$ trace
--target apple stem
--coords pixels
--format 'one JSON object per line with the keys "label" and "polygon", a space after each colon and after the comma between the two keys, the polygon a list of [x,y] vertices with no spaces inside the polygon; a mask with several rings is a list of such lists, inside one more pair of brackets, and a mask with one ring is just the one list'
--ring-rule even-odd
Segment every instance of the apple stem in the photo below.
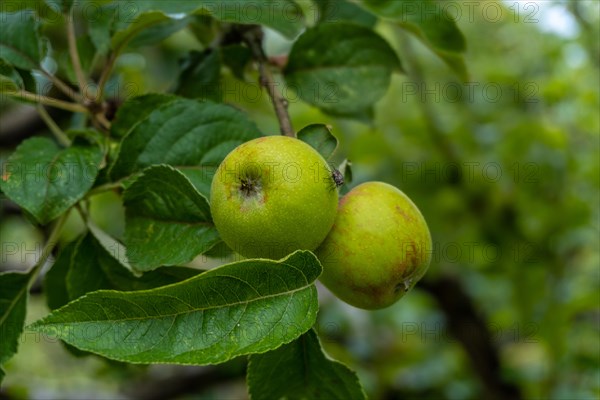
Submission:
{"label": "apple stem", "polygon": [[266,88],[272,103],[279,122],[281,133],[283,136],[295,137],[295,134],[288,111],[288,102],[276,88],[277,84],[268,66],[269,62],[262,45],[263,37],[263,32],[261,26],[252,26],[243,33],[244,40],[250,49],[254,59],[258,62],[259,78],[260,84]]}

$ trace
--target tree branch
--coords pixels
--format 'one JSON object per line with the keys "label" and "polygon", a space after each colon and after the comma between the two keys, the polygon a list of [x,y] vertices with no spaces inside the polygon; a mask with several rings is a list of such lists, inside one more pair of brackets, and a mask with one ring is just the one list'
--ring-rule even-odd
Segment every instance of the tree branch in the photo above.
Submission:
{"label": "tree branch", "polygon": [[47,71],[43,68],[40,68],[40,72],[45,76],[52,82],[54,86],[64,93],[65,95],[78,102],[82,101],[80,94],[76,92],[64,82],[52,74]]}
{"label": "tree branch", "polygon": [[263,32],[261,26],[253,26],[243,32],[243,36],[244,40],[252,52],[254,58],[258,64],[260,84],[266,88],[275,110],[280,126],[281,134],[286,136],[295,137],[295,134],[287,108],[289,104],[276,88],[277,84],[269,68],[269,63],[262,46],[263,36]]}
{"label": "tree branch", "polygon": [[436,300],[447,317],[448,328],[454,337],[459,341],[469,357],[474,371],[482,383],[486,393],[485,398],[492,400],[520,400],[522,396],[517,386],[504,381],[501,375],[500,360],[496,349],[492,343],[492,338],[487,325],[477,312],[471,300],[458,281],[449,277],[443,277],[433,282],[425,280],[419,283],[419,287],[430,293]]}
{"label": "tree branch", "polygon": [[39,114],[42,119],[46,124],[57,140],[60,144],[66,147],[70,146],[71,142],[64,132],[60,128],[52,118],[41,104],[37,104],[37,109]]}
{"label": "tree branch", "polygon": [[87,98],[87,81],[82,68],[80,59],[77,47],[74,22],[73,10],[72,9],[67,17],[67,33],[69,52],[70,56],[77,79],[79,84],[79,88],[84,98]]}
{"label": "tree branch", "polygon": [[12,97],[22,98],[23,99],[50,106],[73,112],[87,113],[88,109],[82,105],[64,101],[29,92],[22,90],[21,91],[9,92],[2,93]]}
{"label": "tree branch", "polygon": [[108,59],[101,73],[98,84],[98,92],[97,97],[100,102],[102,101],[104,94],[105,87],[107,83],[113,69],[116,60],[118,55],[114,49],[110,54]]}
{"label": "tree branch", "polygon": [[103,113],[99,113],[94,115],[95,118],[102,127],[108,131],[109,131],[111,127],[111,123],[106,117]]}

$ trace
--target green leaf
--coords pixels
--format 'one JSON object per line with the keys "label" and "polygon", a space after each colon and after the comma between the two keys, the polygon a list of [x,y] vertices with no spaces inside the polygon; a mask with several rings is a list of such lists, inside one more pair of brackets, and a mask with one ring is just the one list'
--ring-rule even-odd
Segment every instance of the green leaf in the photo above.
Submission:
{"label": "green leaf", "polygon": [[329,159],[335,151],[338,145],[338,140],[331,132],[331,128],[324,124],[311,124],[301,129],[297,134],[297,138],[305,142],[319,152],[324,159]]}
{"label": "green leaf", "polygon": [[296,3],[290,0],[264,0],[249,7],[247,2],[240,0],[232,0],[217,2],[210,0],[166,2],[159,2],[152,0],[127,3],[112,2],[101,7],[96,7],[97,12],[90,18],[90,36],[100,52],[106,52],[109,47],[118,55],[127,45],[138,46],[155,43],[167,37],[173,33],[185,27],[198,16],[210,16],[220,21],[247,24],[262,24],[274,29],[291,39],[298,35],[304,27],[304,21],[301,9]]}
{"label": "green leaf", "polygon": [[404,29],[415,35],[435,53],[463,79],[467,79],[467,71],[462,54],[466,49],[466,42],[464,36],[458,28],[454,20],[438,2],[430,0],[417,1],[405,0],[363,0],[363,4],[371,11],[383,18],[396,22]]}
{"label": "green leaf", "polygon": [[348,193],[351,189],[351,184],[353,180],[352,167],[352,163],[348,159],[344,159],[342,163],[339,165],[338,169],[344,178],[344,182],[341,187],[338,188],[340,195],[344,195]]}
{"label": "green leaf", "polygon": [[[51,6],[47,1],[33,0],[20,0],[18,1],[6,1],[2,2],[4,6],[0,10],[11,12],[15,12],[19,10],[26,10],[34,13],[35,17],[44,22],[47,21],[51,23],[55,23],[61,20],[61,10],[56,6]],[[62,0],[55,0],[58,1]]]}
{"label": "green leaf", "polygon": [[73,256],[75,253],[77,247],[78,241],[73,241],[66,245],[59,253],[53,265],[44,276],[43,285],[44,293],[46,297],[46,302],[50,310],[53,310],[61,307],[66,304],[71,300],[67,288],[67,276],[70,270]]}
{"label": "green leaf", "polygon": [[265,0],[251,4],[244,0],[225,0],[217,2],[210,0],[200,0],[192,2],[157,2],[153,0],[135,2],[140,13],[152,10],[159,10],[168,15],[194,14],[209,15],[220,21],[247,24],[256,24],[265,25],[281,33],[291,40],[302,31],[304,24],[301,8],[292,0]]}
{"label": "green leaf", "polygon": [[124,204],[126,213],[125,242],[127,250],[127,257],[132,266],[141,271],[148,271],[163,265],[183,264],[191,261],[195,256],[208,250],[220,241],[218,233],[212,222],[208,200],[197,191],[189,180],[182,173],[171,167],[164,165],[149,167],[124,193]]}
{"label": "green leaf", "polygon": [[82,198],[85,193],[91,188],[97,175],[99,166],[103,157],[102,151],[98,147],[86,145],[76,142],[70,148],[62,149],[53,141],[47,138],[37,137],[24,141],[8,159],[4,167],[4,174],[0,180],[0,189],[13,201],[33,215],[39,223],[45,224],[57,217]]}
{"label": "green leaf", "polygon": [[214,246],[208,251],[204,253],[205,256],[210,258],[224,260],[231,256],[233,254],[233,250],[226,245],[222,240]]}
{"label": "green leaf", "polygon": [[39,23],[32,10],[22,10],[17,12],[4,12],[0,13],[0,54],[0,58],[4,59],[14,66],[22,69],[29,70],[39,68],[40,63],[44,55],[43,50],[42,42],[39,36]]}
{"label": "green leaf", "polygon": [[366,399],[366,396],[355,372],[340,362],[330,359],[323,351],[316,333],[311,329],[294,341],[275,350],[262,354],[258,354],[250,356],[247,374],[247,380],[250,396],[253,400],[286,399],[337,399],[341,400]]}
{"label": "green leaf", "polygon": [[213,178],[215,174],[218,167],[216,166],[200,166],[196,167],[182,167],[176,168],[189,179],[199,193],[200,192],[205,198],[210,199],[210,190]]}
{"label": "green leaf", "polygon": [[[107,4],[99,7],[97,5],[91,6],[87,8],[89,17],[87,18],[88,28],[88,32],[91,40],[96,48],[98,53],[102,55],[108,53],[111,47],[111,38],[114,31],[119,10],[118,6],[114,4]],[[120,10],[122,16],[123,12],[131,19],[131,13],[129,10],[130,3],[126,3]],[[85,2],[82,7],[86,7]]]}
{"label": "green leaf", "polygon": [[246,67],[250,62],[252,58],[251,50],[246,47],[238,44],[234,44],[220,48],[223,64],[226,65],[231,71],[235,77],[243,81],[244,79],[244,72]]}
{"label": "green leaf", "polygon": [[240,355],[263,352],[274,349],[297,338],[314,324],[318,307],[317,291],[313,283],[322,271],[320,263],[311,252],[298,251],[282,260],[246,260],[218,267],[182,282],[151,290],[132,292],[98,291],[79,298],[32,325],[30,329],[55,336],[82,350],[93,352],[115,360],[133,363],[164,363],[201,365],[221,363]]}
{"label": "green leaf", "polygon": [[20,74],[9,63],[4,60],[0,58],[0,93],[13,92],[23,88],[24,84],[23,80]]}
{"label": "green leaf", "polygon": [[157,93],[152,93],[135,97],[128,100],[119,107],[111,126],[111,135],[118,138],[123,137],[128,133],[135,124],[144,119],[153,111],[160,106],[176,100],[177,96]]}
{"label": "green leaf", "polygon": [[[131,272],[116,259],[121,256],[120,251],[124,251],[122,246],[106,248],[106,244],[97,239],[97,235],[105,233],[94,227],[93,235],[90,225],[90,232],[67,245],[59,254],[54,264],[45,276],[44,287],[48,306],[52,311],[85,294],[100,289],[112,289],[122,291],[129,291],[150,289],[182,281],[203,272],[196,269],[181,267],[163,267],[138,277]],[[77,357],[91,354],[64,343],[68,351]]]}
{"label": "green leaf", "polygon": [[0,384],[1,384],[5,376],[5,372],[0,366]]}
{"label": "green leaf", "polygon": [[339,165],[338,170],[343,174],[345,183],[351,183],[353,179],[352,168],[352,162],[347,159],[346,159]]}
{"label": "green leaf", "polygon": [[444,7],[440,7],[440,3],[436,1],[430,0],[414,1],[410,0],[362,0],[366,7],[378,15],[384,18],[399,22],[402,26],[411,26],[419,29],[423,39],[427,40],[433,47],[444,50],[455,52],[464,52],[466,49],[466,42],[464,37],[456,25],[455,21],[448,14]]}
{"label": "green leaf", "polygon": [[215,2],[211,0],[202,0],[201,3],[211,16],[220,21],[244,24],[255,24],[264,25],[277,31],[285,36],[289,39],[293,39],[304,30],[304,19],[301,8],[294,1],[288,0],[267,0],[249,3],[245,0],[227,0],[219,2]]}
{"label": "green leaf", "polygon": [[349,114],[342,111],[340,112],[329,112],[330,115],[337,117],[346,118],[350,118],[357,121],[361,122],[365,124],[373,126],[375,115],[375,111],[373,105],[366,108]]}
{"label": "green leaf", "polygon": [[32,71],[25,70],[23,69],[15,68],[15,71],[19,74],[23,81],[24,87],[25,90],[30,92],[33,93],[37,93],[38,91],[37,83],[35,79],[32,74]]}
{"label": "green leaf", "polygon": [[436,50],[435,53],[456,73],[458,77],[464,81],[468,81],[469,75],[465,60],[463,55],[458,53],[446,52],[440,50]]}
{"label": "green leaf", "polygon": [[159,11],[152,11],[139,14],[125,29],[117,31],[111,39],[111,47],[117,54],[128,45],[135,47],[156,43],[166,38],[179,30],[184,28],[190,21],[186,18],[172,18]]}
{"label": "green leaf", "polygon": [[325,24],[309,29],[299,37],[292,48],[284,75],[289,85],[296,90],[302,99],[329,113],[353,116],[353,113],[362,112],[371,106],[385,94],[390,83],[392,72],[401,68],[400,63],[394,51],[385,40],[369,28],[349,23]]}
{"label": "green leaf", "polygon": [[46,2],[51,8],[56,9],[56,8],[60,9],[62,13],[68,13],[71,9],[75,0],[45,0]]}
{"label": "green leaf", "polygon": [[377,17],[353,3],[343,0],[313,0],[317,5],[319,13],[319,23],[335,23],[344,21],[347,22],[351,22],[373,28],[377,21]]}
{"label": "green leaf", "polygon": [[156,10],[150,10],[138,2],[123,3],[118,1],[99,6],[89,7],[88,15],[89,34],[99,53],[104,54],[111,50],[117,55],[128,45],[135,47],[156,43],[166,38],[184,27],[189,23],[189,19],[184,16],[171,17],[165,14],[158,6]]}
{"label": "green leaf", "polygon": [[[106,140],[105,134],[96,130],[92,129],[72,129],[65,131],[66,136],[73,142],[80,144],[90,145],[105,146],[106,148]],[[104,162],[101,164],[104,165]]]}
{"label": "green leaf", "polygon": [[150,289],[175,283],[193,277],[203,271],[194,269],[182,267],[164,267],[144,274],[140,277],[135,276],[116,259],[117,255],[109,252],[92,233],[88,233],[68,245],[62,250],[53,266],[46,275],[44,283],[49,309],[54,310],[85,294],[102,289],[110,289],[122,291],[133,291]]}
{"label": "green leaf", "polygon": [[69,260],[69,269],[66,278],[66,286],[69,297],[69,301],[77,298],[87,293],[102,289],[120,289],[112,285],[114,280],[116,284],[133,279],[133,275],[127,270],[101,246],[94,236],[88,233],[77,241],[72,255]]}
{"label": "green leaf", "polygon": [[[87,35],[76,38],[77,46],[77,50],[79,55],[81,66],[83,71],[89,71],[92,65],[96,53],[96,49],[91,39],[88,35]],[[56,52],[55,58],[58,63],[61,75],[65,75],[72,84],[77,84],[77,78],[68,49],[66,48]]]}
{"label": "green leaf", "polygon": [[188,26],[189,30],[195,37],[205,48],[209,47],[219,33],[221,28],[220,22],[208,15],[192,15],[190,23]]}
{"label": "green leaf", "polygon": [[175,93],[184,97],[217,101],[221,101],[222,97],[220,85],[221,58],[218,51],[213,51],[212,49],[208,49],[203,52],[192,51],[186,59],[182,63],[182,70],[180,75]]}
{"label": "green leaf", "polygon": [[23,330],[26,314],[26,309],[29,287],[30,273],[25,274],[13,272],[7,272],[5,273],[0,273],[0,338],[0,366],[13,356],[17,352],[18,344],[18,340]]}
{"label": "green leaf", "polygon": [[87,221],[87,226],[90,232],[104,249],[116,260],[120,263],[119,264],[131,272],[133,270],[126,256],[126,249],[124,245],[116,239],[111,236],[97,226],[96,226],[94,222],[90,220]]}
{"label": "green leaf", "polygon": [[141,170],[151,165],[164,163],[179,166],[218,165],[229,152],[242,143],[260,136],[260,132],[254,123],[250,121],[244,113],[226,105],[180,98],[155,107],[153,100],[148,106],[143,99],[139,102],[140,114],[149,111],[131,130],[122,142],[117,159],[110,172],[112,179],[119,179]]}

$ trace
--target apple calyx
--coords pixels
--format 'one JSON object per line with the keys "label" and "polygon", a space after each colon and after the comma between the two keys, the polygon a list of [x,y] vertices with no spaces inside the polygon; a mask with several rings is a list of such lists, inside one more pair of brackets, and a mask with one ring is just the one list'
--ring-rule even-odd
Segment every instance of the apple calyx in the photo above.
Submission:
{"label": "apple calyx", "polygon": [[241,178],[239,190],[240,190],[244,197],[248,198],[257,196],[259,194],[261,187],[259,179],[248,177],[246,178]]}

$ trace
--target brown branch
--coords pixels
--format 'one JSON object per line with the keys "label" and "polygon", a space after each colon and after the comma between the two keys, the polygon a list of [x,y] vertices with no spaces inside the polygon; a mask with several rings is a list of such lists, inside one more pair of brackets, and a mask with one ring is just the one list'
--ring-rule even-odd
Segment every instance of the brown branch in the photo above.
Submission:
{"label": "brown branch", "polygon": [[280,126],[281,134],[286,136],[295,137],[295,134],[287,108],[289,103],[276,88],[277,84],[269,68],[269,62],[262,45],[263,39],[263,32],[261,26],[252,26],[243,32],[243,36],[244,40],[252,52],[254,58],[258,64],[260,84],[266,88],[275,110]]}
{"label": "brown branch", "polygon": [[501,366],[497,350],[492,343],[492,338],[489,328],[477,311],[471,299],[462,287],[460,283],[453,278],[443,277],[432,282],[425,280],[419,283],[419,287],[430,293],[436,300],[447,317],[448,328],[451,333],[461,344],[468,355],[475,373],[483,384],[483,389],[486,393],[484,397],[491,400],[518,400],[522,398],[519,388],[514,384],[504,381],[501,374]]}

